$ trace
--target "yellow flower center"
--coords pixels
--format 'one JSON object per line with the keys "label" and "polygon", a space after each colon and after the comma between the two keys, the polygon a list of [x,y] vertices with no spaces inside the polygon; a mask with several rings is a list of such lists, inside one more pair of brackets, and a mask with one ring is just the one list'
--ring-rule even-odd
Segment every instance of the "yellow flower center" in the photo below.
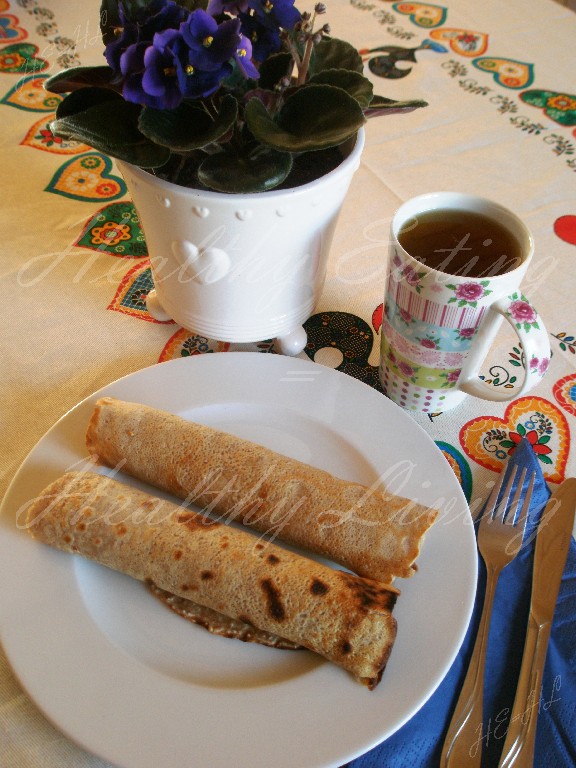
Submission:
{"label": "yellow flower center", "polygon": [[265,13],[270,13],[273,9],[273,3],[269,1],[271,0],[266,0],[266,1],[263,6],[263,11],[264,9]]}
{"label": "yellow flower center", "polygon": [[239,57],[246,57],[247,53],[246,49],[245,48],[241,48],[237,50],[237,53]]}
{"label": "yellow flower center", "polygon": [[194,74],[195,70],[194,71],[194,66],[190,64],[188,64],[185,70],[187,75],[190,76]]}
{"label": "yellow flower center", "polygon": [[214,36],[207,36],[203,41],[204,48],[205,47],[209,47],[212,43],[214,38],[212,37]]}
{"label": "yellow flower center", "polygon": [[164,75],[169,76],[175,76],[176,74],[176,69],[173,67],[165,67],[163,70]]}

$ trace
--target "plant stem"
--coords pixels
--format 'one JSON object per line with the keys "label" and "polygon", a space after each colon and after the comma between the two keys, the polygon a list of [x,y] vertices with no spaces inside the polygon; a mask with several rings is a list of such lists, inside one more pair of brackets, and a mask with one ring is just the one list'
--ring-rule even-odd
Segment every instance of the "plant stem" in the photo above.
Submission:
{"label": "plant stem", "polygon": [[301,67],[299,67],[297,84],[301,85],[305,83],[308,71],[313,48],[314,46],[313,39],[310,37],[307,41]]}

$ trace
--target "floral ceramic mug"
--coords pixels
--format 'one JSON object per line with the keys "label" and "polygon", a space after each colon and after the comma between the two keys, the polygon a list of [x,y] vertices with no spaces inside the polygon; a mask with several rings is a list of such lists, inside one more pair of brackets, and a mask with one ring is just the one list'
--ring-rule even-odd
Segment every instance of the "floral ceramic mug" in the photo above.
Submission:
{"label": "floral ceramic mug", "polygon": [[[537,311],[521,291],[520,284],[532,258],[534,247],[532,236],[521,220],[502,206],[483,198],[451,192],[424,194],[408,201],[399,208],[392,221],[391,242],[381,334],[380,378],[384,392],[396,403],[407,409],[430,413],[445,411],[457,406],[468,394],[488,400],[501,401],[511,400],[531,389],[546,372],[550,358],[549,338]],[[469,212],[483,216],[500,225],[513,237],[517,251],[516,259],[508,270],[491,276],[491,269],[486,270],[479,276],[473,276],[465,269],[449,271],[451,265],[449,259],[436,269],[411,256],[400,243],[403,233],[432,211]],[[524,378],[520,386],[508,391],[492,389],[478,378],[478,372],[503,318],[512,326],[522,346],[524,358]]]}

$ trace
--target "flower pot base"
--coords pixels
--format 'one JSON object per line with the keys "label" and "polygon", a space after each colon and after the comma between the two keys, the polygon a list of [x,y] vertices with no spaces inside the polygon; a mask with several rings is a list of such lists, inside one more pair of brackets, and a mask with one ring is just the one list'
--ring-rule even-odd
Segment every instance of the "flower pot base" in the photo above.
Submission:
{"label": "flower pot base", "polygon": [[[288,356],[295,356],[301,353],[304,349],[307,343],[307,335],[305,330],[301,324],[296,324],[294,327],[276,337],[274,346],[276,351],[281,354]],[[158,297],[156,290],[152,289],[148,294],[146,300],[146,306],[149,313],[154,319],[161,322],[165,322],[173,319],[169,313],[164,309]],[[264,338],[256,338],[248,340],[255,342],[262,341]],[[229,339],[213,339],[216,341],[229,341]],[[247,339],[242,339],[242,341],[247,341]]]}

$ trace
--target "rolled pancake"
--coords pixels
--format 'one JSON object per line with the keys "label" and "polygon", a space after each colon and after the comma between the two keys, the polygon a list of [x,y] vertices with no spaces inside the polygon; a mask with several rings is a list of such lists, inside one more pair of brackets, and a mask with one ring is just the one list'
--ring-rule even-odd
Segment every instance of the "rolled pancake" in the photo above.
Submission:
{"label": "rolled pancake", "polygon": [[260,629],[244,621],[230,617],[189,599],[178,596],[161,589],[151,581],[146,584],[151,593],[166,606],[175,613],[188,620],[203,627],[213,634],[240,640],[244,642],[252,642],[285,650],[298,650],[304,647],[277,635]]}
{"label": "rolled pancake", "polygon": [[125,472],[223,519],[236,521],[301,548],[320,554],[360,575],[389,584],[395,577],[408,577],[413,574],[424,534],[436,518],[437,511],[395,495],[337,478],[326,472],[225,432],[143,405],[103,397],[97,402],[87,430],[87,448],[100,462]]}
{"label": "rolled pancake", "polygon": [[334,569],[260,539],[250,532],[208,520],[203,516],[98,474],[85,472],[66,474],[47,487],[29,506],[26,524],[32,536],[58,549],[79,554],[178,596],[192,599],[202,605],[283,637],[316,652],[347,670],[356,678],[372,689],[380,679],[395,639],[396,623],[392,613],[398,591],[371,580]]}

